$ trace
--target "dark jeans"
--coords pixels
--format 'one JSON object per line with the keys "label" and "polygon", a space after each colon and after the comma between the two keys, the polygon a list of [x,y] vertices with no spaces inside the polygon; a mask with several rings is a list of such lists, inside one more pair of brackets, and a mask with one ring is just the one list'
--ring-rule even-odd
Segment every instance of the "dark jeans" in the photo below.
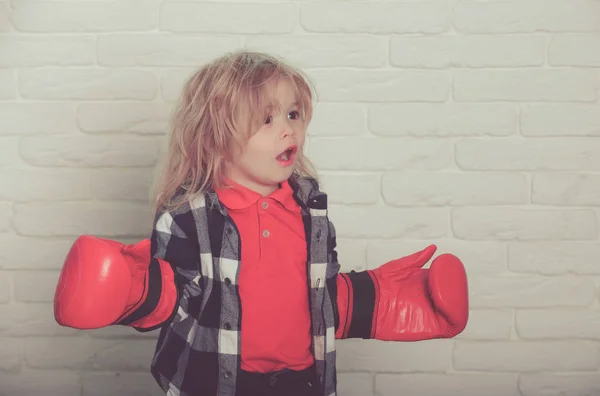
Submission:
{"label": "dark jeans", "polygon": [[319,396],[319,384],[314,366],[301,371],[283,370],[273,373],[251,373],[242,371],[239,380],[239,391],[237,396]]}

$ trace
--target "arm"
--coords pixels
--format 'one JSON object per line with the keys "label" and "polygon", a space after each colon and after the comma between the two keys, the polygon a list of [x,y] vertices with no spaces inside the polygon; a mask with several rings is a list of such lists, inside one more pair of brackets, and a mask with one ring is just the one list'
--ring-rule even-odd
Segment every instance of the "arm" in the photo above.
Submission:
{"label": "arm", "polygon": [[188,281],[197,281],[199,255],[196,235],[191,212],[180,211],[174,214],[161,212],[155,219],[151,239],[143,240],[133,245],[128,245],[112,240],[86,235],[80,236],[73,244],[65,260],[57,286],[54,301],[55,319],[60,325],[79,329],[92,329],[115,325],[131,326],[140,331],[149,331],[160,327],[173,316],[182,290],[178,285],[184,285]]}
{"label": "arm", "polygon": [[150,307],[157,301],[156,309],[137,310],[121,324],[129,324],[140,331],[149,331],[162,326],[173,318],[176,313],[178,304],[181,297],[183,288],[191,282],[195,283],[199,290],[199,248],[193,216],[189,206],[185,205],[172,212],[159,212],[156,216],[150,242],[150,249],[151,263],[158,262],[167,265],[172,275],[165,281],[158,272],[150,273],[150,285],[154,285],[155,295],[149,294]]}

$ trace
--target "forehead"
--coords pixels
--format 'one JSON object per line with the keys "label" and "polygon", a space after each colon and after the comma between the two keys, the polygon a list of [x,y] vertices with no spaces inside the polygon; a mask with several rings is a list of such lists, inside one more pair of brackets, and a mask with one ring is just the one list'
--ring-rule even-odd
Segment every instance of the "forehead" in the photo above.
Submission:
{"label": "forehead", "polygon": [[300,101],[300,94],[296,86],[287,78],[278,78],[278,79],[267,82],[263,88],[261,96],[263,96],[263,104],[271,108],[287,107],[293,104],[298,104]]}

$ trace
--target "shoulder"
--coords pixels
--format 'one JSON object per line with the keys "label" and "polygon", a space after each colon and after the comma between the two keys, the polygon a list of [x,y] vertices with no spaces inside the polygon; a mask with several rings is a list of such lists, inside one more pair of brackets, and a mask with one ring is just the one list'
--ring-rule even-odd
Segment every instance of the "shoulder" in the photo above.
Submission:
{"label": "shoulder", "polygon": [[158,213],[168,213],[174,216],[187,214],[195,209],[206,205],[206,194],[201,192],[190,190],[183,186],[181,186],[166,200],[165,204],[158,208]]}
{"label": "shoulder", "polygon": [[299,193],[299,195],[307,197],[312,197],[320,195],[325,195],[325,192],[323,191],[319,182],[316,178],[308,176],[294,175],[289,179],[289,183],[295,191]]}
{"label": "shoulder", "polygon": [[194,211],[206,207],[206,196],[202,193],[195,193],[188,190],[184,187],[179,187],[165,203],[156,209],[155,216],[155,222],[156,226],[170,227],[174,226],[188,232],[195,229],[196,216],[194,215]]}

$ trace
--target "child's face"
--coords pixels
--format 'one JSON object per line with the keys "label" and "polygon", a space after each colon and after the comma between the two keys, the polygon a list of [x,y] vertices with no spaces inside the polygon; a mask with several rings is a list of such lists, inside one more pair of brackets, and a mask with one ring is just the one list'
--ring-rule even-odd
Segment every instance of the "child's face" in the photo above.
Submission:
{"label": "child's face", "polygon": [[277,106],[267,114],[262,125],[249,139],[243,151],[235,154],[232,162],[227,165],[227,177],[235,182],[262,194],[267,195],[279,188],[279,184],[290,177],[297,162],[298,152],[303,148],[305,136],[305,124],[302,118],[302,111],[301,104],[297,102],[296,92],[293,85],[285,79],[280,79],[274,86],[274,96],[273,100]]}

